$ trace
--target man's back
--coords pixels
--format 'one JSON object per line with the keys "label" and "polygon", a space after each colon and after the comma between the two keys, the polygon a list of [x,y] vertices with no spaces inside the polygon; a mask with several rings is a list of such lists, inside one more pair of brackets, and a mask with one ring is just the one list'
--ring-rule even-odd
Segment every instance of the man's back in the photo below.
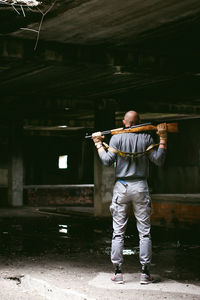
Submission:
{"label": "man's back", "polygon": [[[150,155],[146,155],[137,158],[117,155],[110,151],[100,153],[100,157],[105,165],[111,165],[116,161],[116,178],[137,179],[146,179],[149,174],[149,162],[148,158],[158,165],[161,165],[165,155],[165,151],[158,149],[157,151],[153,151]],[[154,143],[152,138],[149,134],[143,133],[122,133],[124,134],[113,135],[111,139],[109,144],[112,148],[126,152],[132,152],[130,153],[140,152],[144,152],[147,148],[149,146]]]}
{"label": "man's back", "polygon": [[[130,157],[122,157],[118,155],[116,158],[116,178],[139,179],[144,179],[148,177],[149,164],[148,159],[146,156],[136,158]],[[145,151],[148,146],[153,143],[153,141],[150,135],[146,134],[125,133],[123,134],[116,135],[112,137],[110,142],[110,146],[116,149],[120,149],[121,151],[134,153],[137,152],[141,152]]]}

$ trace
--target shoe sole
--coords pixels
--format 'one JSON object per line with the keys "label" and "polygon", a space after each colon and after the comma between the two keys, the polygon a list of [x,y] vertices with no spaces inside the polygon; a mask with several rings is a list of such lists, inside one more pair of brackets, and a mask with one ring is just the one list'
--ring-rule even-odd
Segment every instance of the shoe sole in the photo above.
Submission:
{"label": "shoe sole", "polygon": [[113,283],[118,284],[124,284],[124,281],[116,281],[112,280]]}
{"label": "shoe sole", "polygon": [[153,281],[144,282],[146,281],[140,281],[140,284],[146,285],[149,284],[156,282],[152,280]]}
{"label": "shoe sole", "polygon": [[110,280],[114,283],[119,284],[123,284],[124,282],[123,278],[122,280],[118,280],[110,278],[112,279]]}

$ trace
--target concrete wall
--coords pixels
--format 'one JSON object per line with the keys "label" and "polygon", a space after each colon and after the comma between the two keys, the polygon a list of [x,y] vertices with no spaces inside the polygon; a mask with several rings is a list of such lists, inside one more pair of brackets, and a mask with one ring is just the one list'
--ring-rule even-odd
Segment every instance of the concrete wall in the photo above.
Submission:
{"label": "concrete wall", "polygon": [[95,216],[108,216],[109,214],[109,206],[112,198],[112,194],[115,178],[115,171],[113,167],[106,167],[102,164],[98,155],[96,149],[94,149],[94,210]]}
{"label": "concrete wall", "polygon": [[[109,207],[112,196],[112,192],[114,180],[114,169],[103,166],[97,157],[95,157],[96,164],[95,171],[95,178],[93,182],[93,155],[94,147],[92,142],[88,141],[83,145],[81,137],[69,138],[34,136],[24,136],[24,185],[35,185],[86,184],[92,184],[95,180],[95,196],[97,200],[95,203],[95,213],[98,215],[109,215]],[[199,135],[200,122],[199,118],[194,120],[187,120],[179,122],[179,134],[169,134],[167,158],[165,165],[161,168],[152,165],[150,174],[149,183],[153,194],[196,194],[200,193],[200,133]],[[9,165],[9,149],[6,135],[1,132],[0,141],[0,205],[6,205],[7,201],[8,167]],[[68,170],[58,170],[57,162],[58,154],[69,153],[71,159]],[[60,192],[60,202],[65,203],[74,203],[72,200],[68,201],[65,195],[63,201],[63,190],[56,190],[55,195],[57,198]],[[54,190],[46,190],[47,196],[45,200],[45,190],[43,190],[44,195],[41,198],[40,205],[50,203],[47,199]],[[27,192],[26,190],[24,203],[37,203],[31,197],[31,191],[28,197],[33,200],[27,201]],[[89,201],[92,206],[92,196]],[[52,203],[57,201],[51,199]]]}
{"label": "concrete wall", "polygon": [[153,225],[165,226],[170,227],[174,227],[178,228],[179,226],[198,225],[200,224],[200,194],[152,194],[152,201],[153,207],[151,219]]}
{"label": "concrete wall", "polygon": [[0,132],[0,186],[7,186],[8,184],[8,176],[9,158],[9,154],[8,137],[8,130],[2,131],[1,129]]}
{"label": "concrete wall", "polygon": [[[155,204],[157,208],[156,212],[158,215],[157,223],[159,218],[162,219],[166,212],[167,212],[169,216],[166,222],[170,223],[169,220],[172,219],[174,214],[180,219],[180,211],[185,213],[181,222],[185,219],[187,219],[187,207],[190,215],[190,220],[192,223],[191,211],[195,211],[195,207],[193,205],[190,209],[190,203],[191,197],[186,197],[184,202],[181,204],[183,208],[179,206],[174,206],[176,203],[176,195],[172,196],[175,194],[200,194],[200,133],[199,135],[200,121],[198,118],[193,120],[179,121],[179,133],[171,133],[168,137],[168,142],[167,157],[164,166],[160,167],[150,164],[150,175],[148,180],[150,188],[151,194],[170,194],[172,197],[169,204],[164,197],[166,209],[160,204]],[[106,216],[110,215],[109,208],[112,198],[112,193],[114,178],[114,170],[103,166],[97,157],[95,155],[95,161],[94,165],[95,171],[95,175],[94,179],[95,185],[95,193],[94,197],[95,201],[95,215],[102,216]],[[200,205],[199,201],[196,202],[196,208]],[[155,133],[154,138],[156,142],[157,138]]]}
{"label": "concrete wall", "polygon": [[179,121],[179,133],[173,133],[169,134],[167,156],[165,164],[162,168],[151,165],[151,172],[149,180],[150,185],[153,193],[158,193],[175,194],[184,193],[188,194],[195,193],[200,193],[200,134],[199,130],[200,126],[200,119],[195,119],[191,120]]}
{"label": "concrete wall", "polygon": [[[25,137],[24,156],[25,173],[24,180],[24,185],[41,185],[70,184],[93,183],[93,163],[92,146],[91,141],[85,142],[82,135],[74,134],[75,135],[70,137],[48,136],[39,136]],[[61,155],[68,155],[68,169],[58,169],[58,157]]]}
{"label": "concrete wall", "polygon": [[[90,140],[86,142],[80,135],[75,135],[70,137],[50,136],[23,136],[23,143],[24,177],[24,197],[23,202],[27,205],[37,205],[41,206],[50,205],[93,205],[93,188],[83,188],[77,187],[76,190],[68,187],[63,188],[59,185],[80,184],[93,184],[93,144]],[[1,147],[0,148],[0,206],[8,206],[8,170],[10,162],[8,139],[1,140],[0,136]],[[58,169],[58,156],[68,154],[68,169]]]}
{"label": "concrete wall", "polygon": [[0,186],[7,186],[8,184],[8,169],[5,169],[1,168],[0,171]]}
{"label": "concrete wall", "polygon": [[51,186],[46,185],[40,186],[42,185],[36,186],[37,185],[31,186],[24,186],[24,204],[30,206],[58,206],[62,205],[85,206],[93,206],[93,201],[94,187],[91,183],[91,185],[49,185]]}

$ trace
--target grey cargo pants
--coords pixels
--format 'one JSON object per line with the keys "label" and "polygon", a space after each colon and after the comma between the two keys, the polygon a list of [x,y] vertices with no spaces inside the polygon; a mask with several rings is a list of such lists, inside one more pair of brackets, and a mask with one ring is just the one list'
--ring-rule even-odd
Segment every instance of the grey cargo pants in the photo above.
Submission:
{"label": "grey cargo pants", "polygon": [[113,235],[112,239],[111,260],[114,266],[118,265],[121,266],[123,262],[123,257],[124,237],[129,214],[130,204],[133,203],[133,209],[137,224],[137,229],[139,234],[140,244],[139,243],[140,251],[140,262],[142,266],[149,266],[151,261],[152,251],[152,245],[150,233],[151,198],[150,198],[148,186],[146,180],[126,180],[125,182],[117,181],[114,186],[112,203],[110,207],[110,210],[113,217]]}

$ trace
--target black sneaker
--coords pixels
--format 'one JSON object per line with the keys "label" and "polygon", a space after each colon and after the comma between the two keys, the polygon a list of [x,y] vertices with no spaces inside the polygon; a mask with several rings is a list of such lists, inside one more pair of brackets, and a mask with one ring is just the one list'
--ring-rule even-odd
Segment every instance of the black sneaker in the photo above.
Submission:
{"label": "black sneaker", "polygon": [[149,284],[154,282],[154,280],[152,276],[150,275],[148,275],[144,273],[142,273],[140,277],[140,284]]}

